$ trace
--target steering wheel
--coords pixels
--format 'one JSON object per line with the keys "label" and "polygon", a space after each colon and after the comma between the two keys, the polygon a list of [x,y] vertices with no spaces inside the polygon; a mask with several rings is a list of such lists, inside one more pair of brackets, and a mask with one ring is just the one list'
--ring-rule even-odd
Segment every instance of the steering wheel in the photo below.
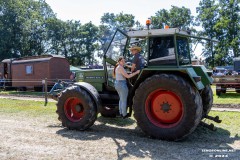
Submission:
{"label": "steering wheel", "polygon": [[130,66],[132,66],[132,63],[130,62],[126,62],[126,64],[124,68],[125,68],[128,74],[129,72],[130,74],[131,70]]}

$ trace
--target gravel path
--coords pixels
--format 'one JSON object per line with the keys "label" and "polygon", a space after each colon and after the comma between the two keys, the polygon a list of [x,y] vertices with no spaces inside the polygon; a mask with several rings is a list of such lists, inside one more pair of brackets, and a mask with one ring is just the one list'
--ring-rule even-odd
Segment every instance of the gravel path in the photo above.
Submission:
{"label": "gravel path", "polygon": [[[229,131],[221,128],[214,132],[202,127],[198,127],[195,132],[186,139],[180,142],[172,142],[157,140],[146,137],[136,125],[135,120],[131,119],[121,120],[123,119],[111,119],[100,117],[90,129],[84,132],[65,129],[61,127],[61,123],[57,119],[57,115],[53,116],[26,117],[16,113],[0,114],[0,115],[0,154],[1,160],[22,160],[29,159],[33,160],[44,159],[57,159],[55,160],[64,159],[92,160],[127,159],[162,159],[181,160],[185,159],[196,160],[202,159],[200,160],[216,159],[213,157],[226,157],[221,159],[239,159],[240,141],[239,134],[231,137]],[[125,126],[116,125],[121,121],[128,121]]]}
{"label": "gravel path", "polygon": [[40,117],[36,118],[16,116],[7,116],[1,114],[0,135],[0,156],[2,160],[13,159],[19,160],[24,159],[90,159],[94,160],[99,159],[169,159],[173,160],[176,159],[202,159],[200,160],[208,159],[212,156],[221,155],[228,156],[231,160],[238,159],[240,152],[235,150],[240,149],[240,142],[239,137],[230,137],[228,131],[220,128],[220,132],[224,132],[221,136],[216,132],[209,131],[205,128],[199,127],[195,132],[182,142],[170,142],[151,139],[145,136],[139,129],[135,127],[135,123],[133,119],[128,119],[128,125],[120,127],[115,125],[116,119],[111,120],[100,117],[91,128],[90,130],[82,132],[78,131],[73,131],[62,128],[60,123],[56,121],[57,117]]}

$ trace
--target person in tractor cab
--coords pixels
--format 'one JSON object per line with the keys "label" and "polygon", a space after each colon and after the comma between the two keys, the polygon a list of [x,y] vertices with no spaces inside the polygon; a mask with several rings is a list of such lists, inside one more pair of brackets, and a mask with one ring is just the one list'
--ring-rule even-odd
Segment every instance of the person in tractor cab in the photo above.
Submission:
{"label": "person in tractor cab", "polygon": [[140,70],[144,68],[144,59],[142,55],[140,53],[142,49],[141,48],[141,47],[134,45],[129,48],[131,49],[129,49],[134,56],[132,63],[132,66],[129,68],[131,68],[131,72],[136,72],[134,71]]}
{"label": "person in tractor cab", "polygon": [[127,73],[124,68],[125,60],[123,57],[119,57],[116,66],[114,68],[113,76],[114,76],[116,80],[115,81],[114,86],[116,90],[118,93],[120,99],[119,100],[119,112],[120,114],[123,118],[124,119],[130,116],[131,115],[127,114],[127,106],[128,88],[126,78],[130,78],[136,75],[141,71],[139,70],[138,70],[131,74],[127,74]]}

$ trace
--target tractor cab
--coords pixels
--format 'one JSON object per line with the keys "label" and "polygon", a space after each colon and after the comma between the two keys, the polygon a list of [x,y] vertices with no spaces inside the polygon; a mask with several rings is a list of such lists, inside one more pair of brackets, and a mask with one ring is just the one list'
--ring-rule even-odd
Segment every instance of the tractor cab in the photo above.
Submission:
{"label": "tractor cab", "polygon": [[189,48],[188,38],[189,34],[185,31],[181,31],[180,29],[176,28],[172,28],[170,29],[163,29],[145,30],[124,32],[119,29],[117,29],[104,55],[104,67],[106,72],[107,86],[113,86],[114,82],[112,75],[113,69],[117,62],[118,57],[123,56],[125,59],[127,64],[130,65],[134,56],[130,53],[129,48],[131,45],[135,45],[140,46],[142,50],[140,54],[144,57],[145,63],[145,68],[153,68],[157,67],[166,68],[166,67],[175,68],[181,66],[191,65],[191,60]]}
{"label": "tractor cab", "polygon": [[126,33],[118,29],[115,33],[112,40],[105,53],[106,62],[115,63],[112,61],[116,61],[119,56],[124,56],[127,60],[131,60],[132,56],[128,49],[130,45],[138,45],[143,49],[141,54],[145,57],[146,63],[152,66],[159,66],[163,65],[172,66],[187,65],[191,64],[191,60],[190,55],[188,39],[188,33],[177,28],[172,28],[170,29],[160,29],[150,30],[130,31]]}
{"label": "tractor cab", "polygon": [[145,39],[145,46],[140,46],[145,48],[145,55],[147,62],[147,66],[174,66],[174,67],[182,65],[187,65],[191,64],[191,60],[190,56],[189,45],[187,36],[189,36],[188,33],[177,28],[169,28],[167,29],[158,29],[150,30],[136,31],[132,31],[128,32],[128,36],[132,39],[141,39],[139,38]]}

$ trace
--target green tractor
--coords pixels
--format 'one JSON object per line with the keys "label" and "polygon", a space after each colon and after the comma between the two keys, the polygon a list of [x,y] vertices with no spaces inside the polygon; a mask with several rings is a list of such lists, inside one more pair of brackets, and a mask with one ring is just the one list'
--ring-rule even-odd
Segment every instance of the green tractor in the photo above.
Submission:
{"label": "green tractor", "polygon": [[[213,81],[212,72],[207,70],[205,67],[200,65],[196,66],[191,65],[191,59],[189,45],[189,38],[201,38],[192,36],[187,32],[174,27],[167,29],[144,30],[124,32],[117,29],[104,54],[103,61],[103,69],[94,69],[82,70],[77,74],[78,82],[66,88],[59,94],[57,104],[57,113],[63,126],[69,129],[85,130],[92,126],[96,120],[98,113],[105,117],[116,117],[118,113],[119,96],[114,88],[114,80],[112,73],[117,60],[119,56],[123,56],[130,64],[132,56],[127,48],[132,44],[136,44],[142,47],[142,55],[145,60],[145,66],[137,77],[128,80],[129,91],[128,98],[128,111],[130,115],[133,114],[137,124],[146,135],[158,139],[174,141],[181,140],[193,132],[200,123],[203,118],[209,118],[219,123],[218,117],[210,117],[208,114],[212,106],[213,98],[213,94],[210,86]],[[201,122],[206,126],[211,126]]]}

